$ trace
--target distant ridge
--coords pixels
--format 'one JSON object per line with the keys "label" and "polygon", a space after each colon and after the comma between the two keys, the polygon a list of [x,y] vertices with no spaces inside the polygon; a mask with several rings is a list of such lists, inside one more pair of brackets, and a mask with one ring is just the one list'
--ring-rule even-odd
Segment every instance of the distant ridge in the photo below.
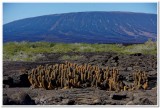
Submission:
{"label": "distant ridge", "polygon": [[16,41],[33,41],[31,42],[38,41],[58,42],[73,43],[77,42],[92,43],[142,43],[146,41],[150,38],[154,41],[158,40],[157,39],[157,15],[155,14],[142,13],[128,12],[123,12],[115,11],[109,12],[99,11],[96,11],[92,12],[77,12],[58,14],[47,15],[23,19],[11,22],[3,25],[3,42]]}

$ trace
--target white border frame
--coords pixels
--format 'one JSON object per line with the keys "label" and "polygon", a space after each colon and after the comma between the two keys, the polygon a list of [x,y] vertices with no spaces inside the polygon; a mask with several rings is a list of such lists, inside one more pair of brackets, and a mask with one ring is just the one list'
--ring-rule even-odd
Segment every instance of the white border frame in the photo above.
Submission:
{"label": "white border frame", "polygon": [[[159,23],[160,13],[159,15],[160,9],[160,2],[157,1],[159,0],[139,0],[137,1],[133,0],[127,1],[129,0],[119,0],[121,1],[115,0],[111,0],[113,1],[107,0],[98,0],[94,1],[90,0],[79,0],[75,1],[61,0],[53,0],[55,1],[49,0],[34,0],[36,1],[28,0],[23,0],[23,2],[18,0],[2,0],[0,5],[1,11],[0,9],[1,18],[0,25],[1,23],[0,30],[1,35],[0,42],[0,55],[1,53],[0,60],[1,60],[0,65],[2,68],[0,68],[0,73],[2,80],[1,78],[0,89],[1,93],[0,100],[1,107],[3,104],[3,85],[2,81],[3,77],[3,32],[2,33],[3,27],[3,3],[153,3],[153,2],[157,3],[157,105],[147,105],[149,106],[143,105],[125,105],[98,105],[95,107],[150,107],[159,107],[159,88],[160,76],[159,71],[160,73],[159,64],[160,66],[159,61],[160,60],[159,57],[160,52],[159,47],[159,38],[160,34],[159,29]],[[74,105],[72,107],[76,107],[80,106],[85,107],[91,106],[89,107],[94,107],[96,106],[86,105]],[[21,105],[13,105],[11,106],[7,105],[4,107],[25,107]],[[58,107],[61,105],[45,105],[45,107]],[[44,107],[42,106],[37,105],[35,106],[29,106],[32,107]],[[68,105],[67,107],[71,107]],[[60,106],[63,107],[65,106]]]}

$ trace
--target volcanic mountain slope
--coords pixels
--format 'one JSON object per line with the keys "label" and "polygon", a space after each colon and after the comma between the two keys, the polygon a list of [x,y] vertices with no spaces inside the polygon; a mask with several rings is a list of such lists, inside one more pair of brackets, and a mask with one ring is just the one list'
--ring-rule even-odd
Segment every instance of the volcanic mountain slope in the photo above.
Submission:
{"label": "volcanic mountain slope", "polygon": [[60,42],[73,43],[77,42],[94,43],[142,43],[146,41],[150,38],[155,41],[157,40],[157,15],[155,14],[138,13],[128,12],[77,12],[73,13],[69,13],[59,14],[47,15],[24,19],[11,22],[3,25],[3,40],[4,42],[13,41],[39,41]]}

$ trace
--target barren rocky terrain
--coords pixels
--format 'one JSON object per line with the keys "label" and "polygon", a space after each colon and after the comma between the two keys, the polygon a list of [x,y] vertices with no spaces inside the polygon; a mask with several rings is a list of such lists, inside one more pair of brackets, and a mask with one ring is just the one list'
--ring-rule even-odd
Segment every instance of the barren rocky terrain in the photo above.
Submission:
{"label": "barren rocky terrain", "polygon": [[[123,55],[115,53],[107,53],[103,52],[99,53],[77,53],[71,52],[73,53],[50,53],[44,54],[43,58],[40,59],[35,62],[29,62],[7,61],[3,61],[3,104],[6,105],[44,105],[157,105],[157,55],[145,55],[140,53],[127,55]],[[125,82],[123,83],[131,83],[133,78],[132,73],[137,69],[144,71],[148,74],[149,86],[147,90],[124,91],[119,92],[102,90],[101,88],[87,87],[89,88],[80,88],[62,89],[46,90],[42,88],[34,88],[36,89],[31,88],[28,79],[27,71],[39,65],[52,64],[59,63],[63,63],[66,61],[59,58],[65,55],[70,55],[68,56],[74,55],[83,56],[82,58],[74,60],[67,60],[68,61],[75,63],[81,64],[85,63],[93,65],[97,65],[101,67],[107,67],[105,66],[113,67],[117,67],[122,75]]]}

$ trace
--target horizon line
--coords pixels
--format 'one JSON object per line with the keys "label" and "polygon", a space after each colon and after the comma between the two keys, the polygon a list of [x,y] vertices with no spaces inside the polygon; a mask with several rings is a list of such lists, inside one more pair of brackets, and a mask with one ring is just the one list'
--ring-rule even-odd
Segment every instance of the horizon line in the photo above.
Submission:
{"label": "horizon line", "polygon": [[92,12],[110,12],[117,13],[115,12],[122,13],[130,13],[143,14],[148,14],[157,15],[157,13],[152,13],[140,12],[126,11],[77,11],[73,12],[64,12],[60,13],[48,14],[41,15],[29,17],[19,19],[9,22],[3,24],[3,25],[11,23],[17,21],[27,19],[39,17],[46,16],[55,15],[68,14],[75,13],[79,13]]}

